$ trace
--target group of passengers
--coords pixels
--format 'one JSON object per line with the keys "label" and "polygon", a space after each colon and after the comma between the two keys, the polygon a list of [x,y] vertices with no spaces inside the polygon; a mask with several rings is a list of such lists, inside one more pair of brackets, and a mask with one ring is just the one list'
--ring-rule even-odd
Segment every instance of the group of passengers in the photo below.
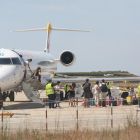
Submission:
{"label": "group of passengers", "polygon": [[[93,97],[93,91],[94,89],[95,99],[95,106],[98,107],[101,105],[102,108],[103,106],[106,107],[106,98],[109,94],[109,98],[111,97],[110,86],[110,82],[105,83],[105,82],[104,78],[100,84],[99,85],[99,81],[96,81],[96,85],[92,88],[91,84],[89,83],[89,79],[86,79],[86,81],[81,87],[83,88],[84,92],[85,101],[84,103],[84,107],[89,107],[89,100],[92,95]],[[101,97],[101,102],[99,105],[99,100]],[[108,95],[107,93],[108,90]]]}
{"label": "group of passengers", "polygon": [[[101,107],[106,106],[106,96],[112,97],[111,96],[111,94],[110,89],[108,85],[110,85],[110,84],[108,81],[106,84],[103,78],[102,83],[99,84],[99,81],[97,81],[95,86],[92,88],[91,84],[89,83],[89,79],[86,79],[86,81],[81,87],[84,91],[83,95],[84,93],[85,100],[84,107],[89,107],[89,100],[91,96],[92,92],[92,89],[94,89],[95,93],[95,106],[98,107],[99,107],[99,99],[101,95]],[[47,85],[46,86],[46,96],[48,96],[49,100],[49,108],[54,108],[58,107],[61,108],[60,105],[60,93],[62,92],[60,88],[60,83],[61,85],[60,81],[58,81],[56,86],[53,84],[51,80],[49,80]],[[74,83],[72,83],[72,85],[66,87],[68,88],[65,88],[66,84],[64,87],[65,93],[65,99],[68,93],[69,105],[71,107],[75,107],[75,92],[76,84]],[[56,106],[54,106],[54,104],[55,102]],[[108,95],[107,93],[108,90]]]}
{"label": "group of passengers", "polygon": [[[57,108],[57,107],[61,108],[60,103],[60,96],[61,92],[63,97],[63,91],[61,89],[61,82],[59,81],[58,80],[56,86],[54,83],[53,84],[51,80],[49,80],[46,86],[46,96],[48,96],[49,100],[49,108]],[[75,90],[76,84],[74,83],[71,84],[73,85],[68,86],[68,90],[67,90],[69,101],[69,106],[74,107],[75,105]],[[66,91],[65,93],[65,98],[66,96]],[[56,104],[56,106],[53,105]]]}
{"label": "group of passengers", "polygon": [[[109,96],[109,99],[111,97],[110,84],[110,82],[105,83],[105,81],[103,78],[102,83],[99,84],[99,81],[96,81],[96,84],[93,88],[93,89],[95,92],[95,106],[98,107],[100,106],[99,102],[99,98],[101,98],[101,107],[104,107],[102,106],[106,107],[106,96]],[[108,90],[108,95],[107,93]]]}
{"label": "group of passengers", "polygon": [[[85,100],[84,107],[89,107],[89,100],[91,96],[93,89],[95,93],[95,106],[99,107],[99,98],[101,95],[101,107],[106,106],[106,96],[112,97],[111,96],[110,88],[110,84],[109,82],[105,83],[104,79],[103,78],[102,83],[99,84],[99,81],[97,81],[95,86],[92,88],[91,84],[89,83],[89,79],[86,79],[86,81],[81,87],[84,91],[83,95],[84,93]],[[61,108],[60,105],[60,94],[62,91],[60,89],[61,82],[59,81],[57,81],[57,85],[54,85],[51,80],[49,80],[47,85],[46,86],[46,94],[49,98],[50,103],[49,104],[49,108],[55,108],[57,107]],[[69,98],[69,106],[71,107],[75,107],[75,92],[76,84],[74,83],[73,82],[70,86],[66,85],[65,86],[67,86],[65,91],[65,87],[64,86],[65,93],[65,99]],[[39,88],[39,84],[41,81],[41,69],[39,66],[35,71],[33,75],[34,79],[35,77],[36,85],[36,90],[38,93]],[[26,64],[25,77],[26,79],[27,68],[31,71],[29,65],[29,64],[32,60],[33,59],[29,59],[27,64],[27,61]],[[130,92],[130,97],[133,90],[133,89],[131,89]],[[54,99],[56,102],[56,106],[54,107]],[[105,105],[103,105],[103,100],[104,102]],[[107,93],[108,90],[108,95]]]}

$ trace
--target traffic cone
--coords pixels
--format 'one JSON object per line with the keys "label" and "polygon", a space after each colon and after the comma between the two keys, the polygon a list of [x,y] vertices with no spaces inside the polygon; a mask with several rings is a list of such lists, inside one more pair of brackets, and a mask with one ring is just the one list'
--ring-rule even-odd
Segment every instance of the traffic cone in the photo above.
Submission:
{"label": "traffic cone", "polygon": [[85,98],[83,97],[82,107],[83,105],[84,107]]}

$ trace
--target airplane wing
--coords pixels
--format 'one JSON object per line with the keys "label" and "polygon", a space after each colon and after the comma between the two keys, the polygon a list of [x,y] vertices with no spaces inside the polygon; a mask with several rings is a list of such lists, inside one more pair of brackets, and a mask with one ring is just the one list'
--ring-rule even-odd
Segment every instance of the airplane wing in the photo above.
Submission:
{"label": "airplane wing", "polygon": [[[140,81],[140,77],[129,77],[123,78],[125,77],[121,78],[88,78],[89,79],[89,83],[90,82],[102,81],[102,79],[104,79],[106,81]],[[75,78],[70,79],[64,78],[52,78],[52,82],[62,81],[60,82],[64,83],[62,82],[67,83],[72,83],[73,82],[78,83],[85,82],[87,78]]]}

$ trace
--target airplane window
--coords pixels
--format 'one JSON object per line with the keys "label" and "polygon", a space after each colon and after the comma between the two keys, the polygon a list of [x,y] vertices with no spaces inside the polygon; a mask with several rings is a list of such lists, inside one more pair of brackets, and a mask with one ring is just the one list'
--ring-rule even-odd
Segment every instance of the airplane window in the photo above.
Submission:
{"label": "airplane window", "polygon": [[11,59],[9,58],[0,58],[0,65],[7,64],[12,64]]}
{"label": "airplane window", "polygon": [[21,65],[21,63],[19,59],[17,58],[11,58],[14,65]]}

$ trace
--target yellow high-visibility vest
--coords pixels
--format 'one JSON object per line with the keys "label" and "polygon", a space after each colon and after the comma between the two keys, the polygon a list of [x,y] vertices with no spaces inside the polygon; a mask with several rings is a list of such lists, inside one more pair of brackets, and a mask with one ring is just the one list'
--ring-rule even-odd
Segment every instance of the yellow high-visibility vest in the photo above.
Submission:
{"label": "yellow high-visibility vest", "polygon": [[140,86],[138,86],[138,97],[140,97]]}
{"label": "yellow high-visibility vest", "polygon": [[107,88],[110,89],[110,81],[108,85],[107,83]]}
{"label": "yellow high-visibility vest", "polygon": [[51,95],[49,94],[54,94],[54,91],[51,85],[53,84],[51,83],[50,83],[46,85],[46,96]]}
{"label": "yellow high-visibility vest", "polygon": [[67,85],[64,86],[64,91],[67,92],[69,91],[69,86]]}

